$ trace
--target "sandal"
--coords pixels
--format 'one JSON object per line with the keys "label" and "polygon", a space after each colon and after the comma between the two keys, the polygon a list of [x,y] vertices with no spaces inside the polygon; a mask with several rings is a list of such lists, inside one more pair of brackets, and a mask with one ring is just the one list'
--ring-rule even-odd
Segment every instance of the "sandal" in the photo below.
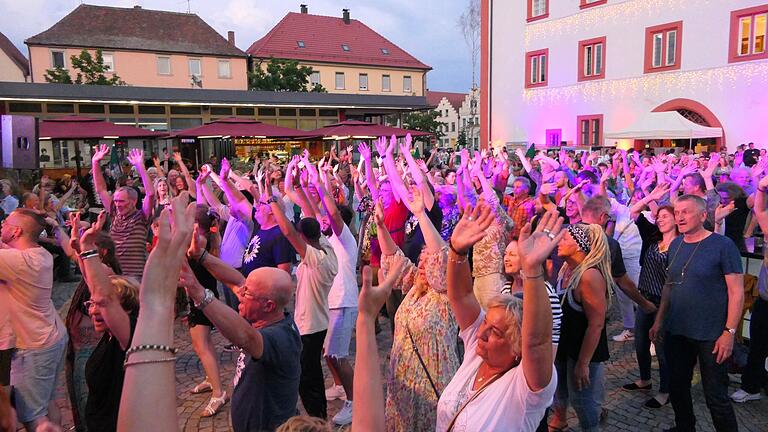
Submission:
{"label": "sandal", "polygon": [[227,395],[225,391],[223,391],[221,396],[217,398],[215,397],[211,397],[208,403],[199,416],[204,417],[211,417],[217,414],[221,410],[222,406],[226,404],[228,400]]}
{"label": "sandal", "polygon": [[191,394],[199,394],[209,392],[213,391],[212,390],[212,386],[209,381],[208,383],[207,377],[205,380],[197,385],[191,390]]}

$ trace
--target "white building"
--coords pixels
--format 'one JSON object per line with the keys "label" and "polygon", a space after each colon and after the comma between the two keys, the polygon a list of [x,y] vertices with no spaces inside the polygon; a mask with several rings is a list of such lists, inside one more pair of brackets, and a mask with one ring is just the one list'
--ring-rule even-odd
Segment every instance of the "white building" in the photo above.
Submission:
{"label": "white building", "polygon": [[479,148],[480,140],[480,90],[476,88],[470,90],[470,94],[466,94],[459,110],[460,127],[465,133],[468,146],[473,149]]}
{"label": "white building", "polygon": [[443,92],[427,91],[426,97],[428,105],[438,112],[440,116],[435,119],[443,124],[442,128],[443,136],[438,144],[439,147],[455,148],[460,128],[459,111],[467,94],[461,93]]}
{"label": "white building", "polygon": [[768,0],[482,0],[482,144],[499,140],[510,143],[566,143],[595,145],[614,144],[613,140],[604,140],[605,132],[619,132],[655,111],[676,111],[697,124],[722,128],[724,137],[701,143],[717,146],[726,145],[732,152],[738,144],[754,141],[759,147],[768,147],[768,129],[764,126],[768,115],[768,49],[766,45]]}

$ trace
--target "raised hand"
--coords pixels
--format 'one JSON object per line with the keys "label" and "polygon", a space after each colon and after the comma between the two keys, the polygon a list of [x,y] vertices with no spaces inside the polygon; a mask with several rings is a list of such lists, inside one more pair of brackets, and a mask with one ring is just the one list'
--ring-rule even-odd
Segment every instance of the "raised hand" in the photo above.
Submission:
{"label": "raised hand", "polygon": [[767,187],[768,189],[768,176],[765,176],[761,178],[758,184],[758,189],[761,190],[766,190]]}
{"label": "raised hand", "polygon": [[416,161],[416,164],[423,173],[427,173],[429,170],[425,162],[421,159],[420,159]]}
{"label": "raised hand", "polygon": [[375,141],[376,150],[380,156],[384,156],[386,154],[387,148],[387,141],[386,137],[382,136]]}
{"label": "raised hand", "polygon": [[415,186],[411,188],[411,192],[410,196],[405,197],[404,203],[409,210],[414,214],[422,214],[425,210],[425,206],[422,193],[419,187]]}
{"label": "raised hand", "polygon": [[127,158],[130,163],[135,167],[143,166],[144,160],[144,151],[139,149],[131,149]]}
{"label": "raised hand", "polygon": [[522,228],[518,242],[519,253],[523,272],[530,276],[534,276],[542,271],[542,266],[546,260],[550,257],[552,252],[563,237],[565,232],[562,228],[563,222],[563,218],[558,216],[557,210],[551,210],[544,214],[538,224],[536,230],[532,233],[530,221]]}
{"label": "raised hand", "polygon": [[[97,233],[101,231],[106,221],[107,213],[104,209],[98,215],[97,220],[89,229],[84,232],[80,238],[80,250],[86,250],[95,249],[96,244],[95,242]],[[79,216],[78,218],[78,224],[79,222]]]}
{"label": "raised hand", "polygon": [[360,154],[363,159],[369,162],[371,161],[371,151],[368,145],[364,143],[360,143],[358,147],[358,150]]}
{"label": "raised hand", "polygon": [[716,223],[720,223],[728,216],[735,211],[735,204],[736,203],[732,202],[725,205],[721,204],[715,209],[715,219]]}
{"label": "raised hand", "polygon": [[410,154],[411,150],[411,144],[412,140],[410,134],[407,134],[406,139],[399,144],[399,150],[401,155],[405,156],[406,154]]}
{"label": "raised hand", "polygon": [[467,253],[469,249],[486,235],[485,231],[491,224],[495,217],[488,206],[483,203],[479,203],[473,210],[468,204],[466,207],[463,215],[456,226],[450,239],[450,246],[457,252],[461,254]]}
{"label": "raised hand", "polygon": [[[392,291],[392,284],[382,281],[376,288],[372,284],[372,270],[368,265],[362,268],[362,285],[358,301],[360,315],[371,317],[375,317],[381,309]],[[391,268],[389,274],[391,275],[395,273]]]}
{"label": "raised hand", "polygon": [[379,198],[376,202],[374,209],[374,219],[376,223],[379,227],[385,227],[385,217],[383,205],[382,201]]}
{"label": "raised hand", "polygon": [[105,156],[109,154],[111,150],[109,146],[105,144],[101,144],[95,151],[94,155],[92,157],[92,162],[96,163],[102,161]]}
{"label": "raised hand", "polygon": [[394,154],[394,151],[397,145],[397,137],[393,134],[390,139],[389,144],[386,150],[386,154],[390,156]]}
{"label": "raised hand", "polygon": [[195,259],[199,259],[203,252],[206,248],[207,244],[207,239],[202,233],[197,224],[195,224],[190,244],[187,250],[187,255],[191,258]]}
{"label": "raised hand", "polygon": [[229,177],[230,171],[231,171],[231,167],[229,162],[226,158],[222,158],[221,161],[221,167],[219,175],[222,180],[222,181],[226,181]]}
{"label": "raised hand", "polygon": [[600,184],[604,184],[610,180],[612,173],[613,172],[609,169],[606,169],[604,173],[601,176],[600,180]]}
{"label": "raised hand", "polygon": [[668,193],[670,189],[670,183],[660,183],[647,195],[652,199],[657,201],[663,199],[664,195]]}
{"label": "raised hand", "polygon": [[552,183],[546,183],[542,184],[538,192],[542,195],[549,195],[553,192],[554,184]]}

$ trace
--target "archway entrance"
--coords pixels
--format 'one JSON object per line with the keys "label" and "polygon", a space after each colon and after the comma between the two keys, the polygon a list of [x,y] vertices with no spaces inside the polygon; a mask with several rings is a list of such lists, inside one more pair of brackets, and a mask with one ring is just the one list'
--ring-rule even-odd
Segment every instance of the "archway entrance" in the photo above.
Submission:
{"label": "archway entrance", "polygon": [[696,141],[700,144],[708,146],[710,150],[719,151],[726,148],[726,132],[718,118],[704,105],[696,101],[683,98],[677,98],[664,103],[652,110],[654,112],[659,112],[676,111],[684,117],[692,122],[703,126],[712,127],[718,127],[724,130],[722,138],[700,139]]}

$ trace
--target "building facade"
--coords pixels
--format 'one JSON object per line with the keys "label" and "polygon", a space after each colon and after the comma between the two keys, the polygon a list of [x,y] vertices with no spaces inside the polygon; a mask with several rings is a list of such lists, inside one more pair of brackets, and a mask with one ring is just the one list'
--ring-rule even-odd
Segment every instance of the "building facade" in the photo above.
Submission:
{"label": "building facade", "polygon": [[28,61],[23,55],[4,34],[0,33],[0,81],[11,82],[26,82],[29,78],[29,65]]}
{"label": "building facade", "polygon": [[466,138],[467,145],[472,149],[477,149],[480,145],[480,103],[481,101],[479,88],[473,88],[465,96],[459,109],[460,131],[463,131]]}
{"label": "building facade", "polygon": [[358,20],[350,18],[349,10],[344,10],[341,17],[334,17],[309,14],[306,6],[302,5],[301,13],[289,13],[266,35],[252,44],[246,52],[252,57],[252,68],[265,68],[270,58],[297,60],[302,65],[314,68],[309,84],[320,84],[330,93],[355,94],[424,96],[426,87],[426,74],[432,68],[417,59]]}
{"label": "building facade", "polygon": [[650,112],[675,111],[698,125],[723,128],[723,137],[701,143],[711,148],[726,147],[732,151],[741,143],[751,142],[768,146],[768,133],[763,125],[768,108],[768,51],[766,44],[768,5],[765,0],[575,0],[571,1],[543,0],[502,1],[482,0],[482,63],[481,141],[484,145],[490,142],[587,145],[630,145],[638,143],[618,143],[604,138],[605,132],[620,132]]}
{"label": "building facade", "polygon": [[455,148],[460,130],[459,110],[465,99],[466,94],[462,93],[444,92],[427,91],[427,104],[440,114],[436,119],[439,122],[443,123],[442,128],[443,135],[438,145],[440,147],[451,148]]}
{"label": "building facade", "polygon": [[104,63],[128,85],[146,87],[179,88],[198,88],[228,90],[247,90],[247,55],[235,46],[233,31],[225,39],[198,16],[193,14],[148,10],[140,7],[122,8],[87,5],[82,4],[47,30],[26,40],[29,51],[32,83],[44,83],[47,70],[59,67],[68,70],[73,78],[77,72],[72,67],[70,59],[85,49],[93,53],[98,49],[102,50]]}

